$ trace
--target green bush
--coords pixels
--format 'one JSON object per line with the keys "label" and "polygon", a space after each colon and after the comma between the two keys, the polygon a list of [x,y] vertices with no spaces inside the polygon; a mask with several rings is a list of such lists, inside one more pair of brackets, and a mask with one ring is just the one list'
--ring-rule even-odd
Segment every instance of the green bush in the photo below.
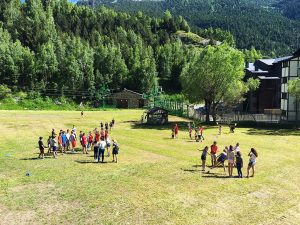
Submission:
{"label": "green bush", "polygon": [[10,97],[12,92],[10,88],[9,88],[5,85],[0,85],[0,99],[4,99]]}

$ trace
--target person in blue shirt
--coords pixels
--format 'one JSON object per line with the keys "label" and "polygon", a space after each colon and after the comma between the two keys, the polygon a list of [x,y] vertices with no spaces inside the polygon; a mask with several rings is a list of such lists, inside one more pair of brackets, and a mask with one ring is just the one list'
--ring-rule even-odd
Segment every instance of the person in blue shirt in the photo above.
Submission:
{"label": "person in blue shirt", "polygon": [[63,151],[66,152],[67,142],[67,137],[65,133],[65,131],[63,131],[61,136],[62,142]]}

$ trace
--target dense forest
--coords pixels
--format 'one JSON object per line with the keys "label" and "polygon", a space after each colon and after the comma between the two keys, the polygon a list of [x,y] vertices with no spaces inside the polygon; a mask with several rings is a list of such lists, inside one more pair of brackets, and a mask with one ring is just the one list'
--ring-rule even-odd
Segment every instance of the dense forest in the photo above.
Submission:
{"label": "dense forest", "polygon": [[[154,1],[146,0],[142,1],[122,0],[115,1],[107,0],[82,0],[77,3],[90,6],[105,5],[121,11],[134,12],[142,11],[149,15],[161,16],[167,9],[174,15],[181,15],[190,23],[193,31],[197,32],[198,28],[207,28],[212,27],[230,31],[236,39],[236,44],[239,49],[249,49],[253,46],[257,49],[262,50],[266,55],[273,56],[280,56],[289,54],[299,47],[297,34],[300,34],[300,21],[289,19],[276,10],[273,5],[278,2],[275,0],[254,0],[250,1],[240,0],[216,0],[212,1],[202,0],[176,0]],[[287,1],[282,1],[283,9],[288,16],[292,17],[296,17],[299,9],[295,4],[296,0],[289,0]]]}
{"label": "dense forest", "polygon": [[[1,2],[0,9],[0,84],[4,84],[14,91],[21,89],[27,91],[32,90],[41,91],[49,96],[61,95],[82,98],[93,98],[101,96],[108,88],[112,91],[118,91],[124,87],[141,92],[149,92],[158,79],[165,90],[178,93],[181,89],[179,78],[182,69],[186,63],[189,51],[196,46],[189,41],[187,43],[178,36],[184,34],[184,38],[196,40],[204,38],[189,32],[190,28],[187,22],[181,17],[174,17],[167,11],[161,19],[147,16],[140,12],[134,15],[105,8],[93,9],[89,7],[79,6],[70,3],[66,0],[25,0],[23,4],[18,0],[6,0]],[[233,45],[234,41],[231,34],[218,29],[208,29],[201,32],[213,41],[219,40]]]}

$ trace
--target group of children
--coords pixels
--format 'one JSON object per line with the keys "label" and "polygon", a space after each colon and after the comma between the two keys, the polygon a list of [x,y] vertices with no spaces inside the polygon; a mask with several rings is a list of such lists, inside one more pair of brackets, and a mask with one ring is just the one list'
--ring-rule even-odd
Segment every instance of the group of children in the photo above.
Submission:
{"label": "group of children", "polygon": [[[242,169],[243,167],[243,160],[242,155],[240,149],[239,143],[237,143],[234,147],[231,145],[228,147],[227,145],[222,152],[217,156],[219,149],[217,145],[217,142],[214,142],[210,147],[210,154],[209,152],[209,148],[207,145],[202,151],[201,157],[202,163],[202,171],[205,171],[207,155],[211,155],[211,169],[213,169],[220,165],[223,166],[225,174],[226,174],[225,163],[226,159],[228,162],[228,176],[231,177],[233,176],[233,168],[236,167],[237,169],[238,177],[241,178],[243,177]],[[248,155],[249,157],[249,161],[247,169],[247,176],[246,176],[248,179],[249,175],[250,169],[252,169],[252,173],[251,177],[254,177],[255,171],[256,157],[257,159],[258,155],[257,151],[253,148],[252,147]],[[208,173],[210,172],[209,170]]]}
{"label": "group of children", "polygon": [[53,153],[53,157],[56,158],[57,156],[57,151],[61,151],[62,154],[68,152],[66,151],[71,151],[73,154],[77,145],[77,141],[79,140],[82,150],[83,154],[89,154],[87,150],[94,150],[94,160],[99,163],[101,157],[101,162],[104,162],[104,153],[106,149],[108,158],[110,155],[110,147],[112,147],[113,162],[117,162],[117,156],[119,152],[119,146],[116,140],[112,139],[112,144],[109,135],[109,130],[111,131],[116,123],[114,119],[109,123],[100,123],[100,131],[96,127],[93,132],[91,130],[87,136],[84,132],[80,131],[79,135],[77,135],[77,131],[74,125],[70,133],[70,129],[65,130],[67,131],[60,130],[59,135],[56,134],[53,128],[51,134],[47,142],[47,146],[44,145],[43,141],[43,137],[40,137],[38,143],[40,151],[39,158],[44,158],[45,153],[43,149],[48,148],[48,153]]}

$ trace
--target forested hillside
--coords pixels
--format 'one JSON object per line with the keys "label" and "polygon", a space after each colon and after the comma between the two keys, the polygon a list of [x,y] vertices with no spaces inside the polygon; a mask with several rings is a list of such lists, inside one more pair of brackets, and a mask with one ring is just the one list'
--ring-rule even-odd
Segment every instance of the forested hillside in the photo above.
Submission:
{"label": "forested hillside", "polygon": [[[166,90],[174,92],[181,90],[179,76],[187,60],[188,52],[195,45],[181,41],[180,34],[194,41],[203,39],[195,34],[189,33],[190,29],[188,23],[181,17],[174,17],[168,12],[160,19],[147,16],[140,12],[134,15],[105,8],[95,10],[89,7],[83,7],[72,4],[65,0],[26,0],[23,4],[18,0],[7,0],[0,5],[0,83],[5,84],[13,90],[22,88],[26,91],[35,90],[42,90],[50,96],[59,94],[69,96],[92,98],[101,95],[104,85],[111,90],[116,91],[126,87],[141,92],[150,91],[158,77],[159,83]],[[219,29],[215,30],[210,29],[201,33],[215,40],[234,42],[230,34]]]}
{"label": "forested hillside", "polygon": [[278,8],[280,9],[283,14],[284,15],[289,18],[294,19],[300,20],[300,1],[298,0],[283,0],[276,4],[274,5]]}
{"label": "forested hillside", "polygon": [[[115,1],[107,0],[81,0],[77,4],[92,5],[105,5],[120,10],[128,12],[133,12],[142,11],[150,15],[161,16],[165,10],[170,10],[173,15],[181,15],[192,25],[193,31],[196,28],[207,28],[212,27],[230,31],[235,36],[237,47],[241,49],[249,49],[252,45],[257,49],[263,50],[266,54],[279,56],[289,54],[299,47],[296,33],[300,33],[300,21],[291,20],[282,15],[274,9],[273,4],[277,2],[276,0],[254,0],[250,1],[238,0],[216,0],[212,1],[202,0],[189,0],[191,1],[179,0],[151,1],[147,0],[142,1],[122,0]],[[294,6],[293,11],[290,7],[286,10],[286,14],[292,14],[296,16],[296,12],[298,8]],[[295,0],[288,0],[291,2]]]}

